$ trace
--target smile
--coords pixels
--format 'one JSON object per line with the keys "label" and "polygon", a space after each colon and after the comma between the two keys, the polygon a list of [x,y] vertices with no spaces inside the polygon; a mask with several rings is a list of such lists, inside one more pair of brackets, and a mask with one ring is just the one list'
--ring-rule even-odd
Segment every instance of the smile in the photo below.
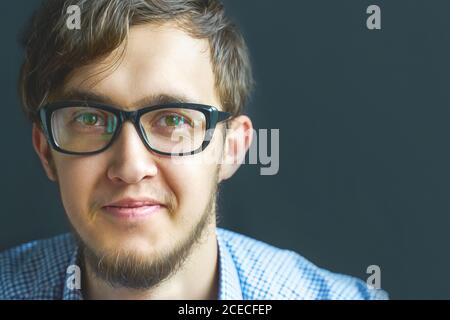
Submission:
{"label": "smile", "polygon": [[151,199],[137,199],[127,198],[106,205],[101,208],[108,214],[118,218],[132,219],[135,218],[144,218],[154,214],[161,210],[164,206],[159,202],[155,200]]}
{"label": "smile", "polygon": [[111,214],[117,217],[126,218],[143,217],[148,216],[156,212],[162,208],[160,205],[151,205],[151,206],[129,207],[123,207],[107,206],[102,208],[109,214]]}

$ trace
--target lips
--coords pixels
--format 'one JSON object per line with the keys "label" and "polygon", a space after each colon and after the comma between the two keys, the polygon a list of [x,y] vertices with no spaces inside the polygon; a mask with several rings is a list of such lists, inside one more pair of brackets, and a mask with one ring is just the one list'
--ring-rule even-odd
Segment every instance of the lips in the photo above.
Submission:
{"label": "lips", "polygon": [[158,205],[163,205],[159,201],[149,198],[124,198],[122,199],[108,204],[105,206],[118,207],[126,207],[130,208],[137,207],[145,206]]}
{"label": "lips", "polygon": [[102,207],[107,213],[116,217],[121,218],[143,218],[152,215],[164,207],[162,203],[156,200],[148,198],[126,198],[110,203]]}

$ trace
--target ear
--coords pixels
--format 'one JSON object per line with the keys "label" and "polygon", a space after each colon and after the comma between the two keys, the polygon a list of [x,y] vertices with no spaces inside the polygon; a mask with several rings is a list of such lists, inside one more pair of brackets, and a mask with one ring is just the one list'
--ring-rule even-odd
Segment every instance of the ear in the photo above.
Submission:
{"label": "ear", "polygon": [[32,138],[33,146],[49,179],[52,181],[57,181],[55,169],[53,165],[52,160],[51,149],[44,134],[35,122],[32,129]]}
{"label": "ear", "polygon": [[219,182],[227,179],[234,175],[244,160],[247,152],[252,142],[253,136],[253,126],[249,117],[243,115],[237,117],[230,121],[230,125],[227,130],[224,148],[222,158],[222,163],[219,172]]}

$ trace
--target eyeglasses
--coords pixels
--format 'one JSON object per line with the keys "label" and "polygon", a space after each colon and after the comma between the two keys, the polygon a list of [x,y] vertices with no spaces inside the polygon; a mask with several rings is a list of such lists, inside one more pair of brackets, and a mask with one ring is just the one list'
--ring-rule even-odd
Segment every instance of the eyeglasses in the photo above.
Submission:
{"label": "eyeglasses", "polygon": [[147,148],[159,154],[180,156],[191,155],[201,152],[207,147],[213,136],[214,130],[217,124],[230,118],[231,114],[227,112],[218,111],[215,107],[207,105],[190,103],[174,103],[151,106],[134,111],[125,111],[100,103],[88,101],[63,101],[48,104],[39,110],[39,116],[43,130],[49,142],[54,149],[65,154],[82,155],[88,155],[100,153],[112,145],[115,139],[119,134],[124,122],[128,120],[133,123],[141,139]]}

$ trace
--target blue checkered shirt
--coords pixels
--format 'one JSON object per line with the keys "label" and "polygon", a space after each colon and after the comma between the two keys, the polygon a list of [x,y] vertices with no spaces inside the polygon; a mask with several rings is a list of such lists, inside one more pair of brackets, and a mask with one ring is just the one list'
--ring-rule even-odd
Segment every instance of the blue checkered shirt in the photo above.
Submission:
{"label": "blue checkered shirt", "polygon": [[[219,252],[219,285],[218,298],[222,300],[263,299],[387,299],[387,295],[383,290],[370,288],[364,282],[348,276],[332,273],[316,266],[293,251],[279,249],[264,243],[233,232],[217,228],[217,236]],[[73,234],[65,234],[46,240],[34,241],[0,253],[0,299],[59,299],[78,300],[82,299],[82,290],[70,285],[72,273],[67,271],[70,265],[79,265],[79,251]]]}

